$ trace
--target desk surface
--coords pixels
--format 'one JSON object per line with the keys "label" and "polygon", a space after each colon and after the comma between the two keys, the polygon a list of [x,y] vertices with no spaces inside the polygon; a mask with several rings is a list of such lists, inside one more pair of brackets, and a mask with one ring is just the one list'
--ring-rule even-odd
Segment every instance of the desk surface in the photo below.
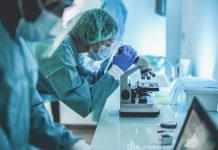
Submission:
{"label": "desk surface", "polygon": [[[176,106],[166,105],[160,105],[161,112],[159,116],[154,118],[130,118],[120,117],[119,114],[120,101],[119,100],[119,87],[108,99],[108,100],[103,111],[96,130],[92,142],[92,147],[98,150],[130,150],[153,149],[171,149],[175,143],[184,120],[186,113],[178,113],[178,110]],[[177,129],[167,129],[168,133],[174,137],[173,141],[173,145],[168,146],[161,146],[160,143],[159,138],[161,134],[156,132],[159,130],[167,130],[160,127],[160,121],[167,121],[171,120],[176,120],[178,125]],[[218,113],[214,112],[215,113],[210,113],[210,115],[218,126]]]}

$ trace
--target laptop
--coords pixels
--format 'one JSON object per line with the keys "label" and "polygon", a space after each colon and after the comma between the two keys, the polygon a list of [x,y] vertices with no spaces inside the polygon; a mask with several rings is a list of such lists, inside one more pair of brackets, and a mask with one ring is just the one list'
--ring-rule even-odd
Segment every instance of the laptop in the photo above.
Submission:
{"label": "laptop", "polygon": [[184,123],[174,147],[174,150],[218,150],[218,130],[215,125],[211,120],[201,105],[196,97],[194,97],[187,116]]}

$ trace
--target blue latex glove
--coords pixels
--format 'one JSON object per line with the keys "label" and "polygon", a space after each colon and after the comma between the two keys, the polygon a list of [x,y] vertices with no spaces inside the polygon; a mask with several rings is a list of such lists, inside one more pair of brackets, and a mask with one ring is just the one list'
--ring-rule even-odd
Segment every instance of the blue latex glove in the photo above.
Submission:
{"label": "blue latex glove", "polygon": [[127,45],[123,45],[123,46],[119,48],[118,52],[113,58],[113,64],[117,65],[117,66],[125,72],[136,60],[137,58],[137,53],[132,47]]}

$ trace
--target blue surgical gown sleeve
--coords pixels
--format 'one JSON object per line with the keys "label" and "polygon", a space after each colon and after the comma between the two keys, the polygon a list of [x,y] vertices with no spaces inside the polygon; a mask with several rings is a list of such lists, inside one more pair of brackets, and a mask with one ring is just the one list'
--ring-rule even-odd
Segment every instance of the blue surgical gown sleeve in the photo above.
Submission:
{"label": "blue surgical gown sleeve", "polygon": [[[41,85],[45,84],[44,85],[49,93],[56,96],[60,100],[76,112],[83,117],[85,117],[89,114],[94,110],[102,110],[107,99],[111,94],[118,86],[120,83],[107,73],[100,72],[95,75],[89,73],[89,71],[80,69],[78,73],[77,66],[79,65],[76,63],[78,58],[75,54],[70,46],[62,44],[60,46],[52,56],[52,57],[46,59],[39,62],[40,73],[42,76]],[[95,78],[96,81],[91,84],[89,82]]]}
{"label": "blue surgical gown sleeve", "polygon": [[[29,137],[28,141],[33,145],[43,149],[50,149],[54,150],[59,149],[65,149],[63,150],[71,149],[72,145],[77,142],[81,138],[74,137],[71,132],[65,127],[52,121],[51,120],[49,115],[43,104],[43,101],[40,96],[37,90],[36,89],[36,85],[38,77],[38,65],[37,65],[34,51],[32,49],[32,43],[26,42],[28,41],[23,40],[23,38],[19,38],[20,45],[22,45],[22,49],[25,49],[24,57],[26,70],[26,75],[24,79],[26,79],[28,83],[27,86],[29,92],[25,94],[28,95],[28,99],[30,103],[27,103],[25,107],[30,111],[24,111],[24,113],[28,116],[25,116],[29,118],[29,124],[28,129],[29,127],[28,137]],[[26,128],[25,124],[23,124],[23,128]],[[17,103],[18,107],[22,104]],[[22,133],[22,132],[18,135],[19,137]],[[22,78],[18,78],[19,81]],[[13,84],[14,87],[17,84]],[[23,91],[22,87],[20,90]],[[16,124],[15,119],[14,124]],[[22,98],[21,96],[21,100],[23,100]],[[22,103],[23,105],[26,103]],[[21,110],[19,110],[20,114]]]}
{"label": "blue surgical gown sleeve", "polygon": [[9,142],[9,140],[6,135],[4,131],[1,126],[0,124],[0,140],[1,138],[0,142],[1,148],[0,149],[8,150],[11,149]]}
{"label": "blue surgical gown sleeve", "polygon": [[31,113],[31,119],[30,138],[30,143],[39,147],[47,149],[54,149],[52,150],[58,149],[62,149],[66,150],[68,149],[79,140],[82,138],[74,137],[72,133],[62,125],[56,123],[51,120],[47,111],[44,106],[44,104],[38,92],[38,91],[35,90],[33,95],[33,99]]}
{"label": "blue surgical gown sleeve", "polygon": [[80,59],[79,64],[77,64],[76,68],[80,76],[84,76],[88,82],[89,84],[93,84],[104,75],[105,70],[109,62],[109,59],[104,60],[101,64],[99,70],[94,72],[90,71],[86,66],[85,68],[84,62],[85,64],[84,59],[84,57],[82,56],[80,56],[81,61]]}
{"label": "blue surgical gown sleeve", "polygon": [[[29,143],[29,125],[30,121],[29,117],[30,111],[30,104],[31,98],[29,97],[30,89],[30,81],[28,80],[31,75],[27,74],[26,70],[27,70],[26,64],[27,64],[24,57],[24,53],[25,49],[20,47],[17,40],[11,38],[1,22],[0,20],[0,34],[1,32],[0,41],[0,100],[0,150],[26,149],[30,150],[37,149]],[[33,66],[30,66],[31,69]],[[28,52],[30,52],[28,48]]]}

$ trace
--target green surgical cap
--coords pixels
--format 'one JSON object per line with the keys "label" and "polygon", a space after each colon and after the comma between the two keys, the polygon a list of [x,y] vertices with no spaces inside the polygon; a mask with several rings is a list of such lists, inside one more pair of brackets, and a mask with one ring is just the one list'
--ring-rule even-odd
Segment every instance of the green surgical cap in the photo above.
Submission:
{"label": "green surgical cap", "polygon": [[104,10],[100,9],[90,9],[92,10],[88,10],[82,13],[80,17],[75,24],[76,25],[72,28],[71,33],[81,44],[93,44],[98,42],[101,41],[107,40],[119,34],[119,29],[118,25],[116,21],[109,13]]}

